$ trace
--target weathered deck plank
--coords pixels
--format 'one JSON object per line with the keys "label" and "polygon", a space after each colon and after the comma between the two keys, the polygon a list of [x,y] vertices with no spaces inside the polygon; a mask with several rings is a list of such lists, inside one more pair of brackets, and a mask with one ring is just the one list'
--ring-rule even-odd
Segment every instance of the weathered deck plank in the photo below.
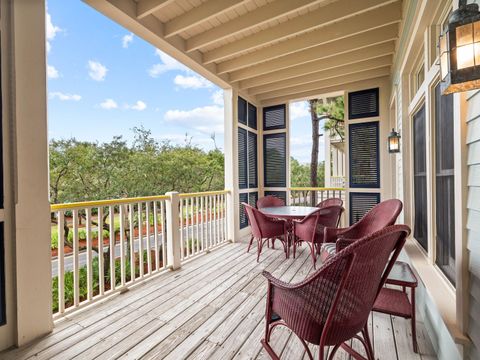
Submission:
{"label": "weathered deck plank", "polygon": [[[301,248],[296,259],[285,260],[283,250],[265,249],[258,264],[256,260],[255,248],[247,255],[244,242],[227,245],[187,263],[178,271],[164,273],[135,287],[123,294],[115,296],[80,313],[69,315],[63,322],[59,323],[51,334],[28,346],[0,354],[2,359],[140,359],[269,359],[259,344],[264,332],[264,319],[266,282],[260,272],[265,269],[286,281],[299,282],[313,270],[308,252]],[[376,359],[436,359],[435,354],[421,321],[418,326],[420,356],[406,349],[412,347],[408,321],[374,313],[370,324]],[[277,328],[272,337],[272,346],[285,359],[296,359],[307,358],[301,343],[286,328]],[[346,359],[350,357],[340,350],[334,359]],[[317,347],[310,345],[313,355],[318,355]]]}

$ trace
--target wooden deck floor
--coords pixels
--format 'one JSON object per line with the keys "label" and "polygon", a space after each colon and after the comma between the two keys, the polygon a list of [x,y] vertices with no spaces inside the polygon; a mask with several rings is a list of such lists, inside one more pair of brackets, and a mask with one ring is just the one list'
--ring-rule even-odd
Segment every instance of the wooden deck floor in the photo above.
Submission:
{"label": "wooden deck floor", "polygon": [[[55,326],[53,333],[27,347],[0,353],[0,359],[182,359],[269,359],[259,344],[263,334],[263,319],[265,304],[266,283],[261,273],[264,268],[286,281],[299,281],[312,271],[311,261],[304,245],[296,259],[285,260],[281,250],[264,249],[260,263],[256,263],[255,249],[247,255],[245,242],[227,245],[185,264],[180,270],[163,274],[128,291],[82,312],[71,316]],[[409,321],[380,314],[373,314],[370,319],[376,358],[381,359],[436,359],[435,355],[422,323],[418,321],[418,335],[420,354],[412,353]],[[282,354],[282,359],[306,359],[303,349],[298,341],[285,329],[278,328],[273,335],[275,349]],[[339,352],[335,359],[349,359],[345,353]]]}

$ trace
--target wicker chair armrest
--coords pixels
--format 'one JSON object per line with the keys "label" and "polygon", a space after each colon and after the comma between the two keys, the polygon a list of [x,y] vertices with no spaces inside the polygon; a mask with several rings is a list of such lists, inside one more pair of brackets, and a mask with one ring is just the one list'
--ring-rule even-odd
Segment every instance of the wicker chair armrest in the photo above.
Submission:
{"label": "wicker chair armrest", "polygon": [[351,227],[345,228],[335,228],[325,227],[324,230],[324,242],[328,243],[332,243],[336,242],[339,236],[341,236],[351,230]]}

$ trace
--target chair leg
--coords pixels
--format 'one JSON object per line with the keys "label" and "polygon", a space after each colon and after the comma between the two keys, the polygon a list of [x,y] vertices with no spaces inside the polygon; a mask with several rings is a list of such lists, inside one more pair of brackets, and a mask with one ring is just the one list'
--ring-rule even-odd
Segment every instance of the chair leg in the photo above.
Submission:
{"label": "chair leg", "polygon": [[257,241],[257,262],[259,262],[260,252],[261,254],[263,242],[261,238],[260,237]]}
{"label": "chair leg", "polygon": [[314,243],[310,244],[310,242],[306,242],[308,246],[310,249],[312,259],[313,263],[313,268],[316,269],[316,256],[315,245]]}
{"label": "chair leg", "polygon": [[374,352],[372,347],[370,338],[368,330],[368,325],[365,325],[364,329],[362,330],[362,334],[365,342],[365,346],[367,355],[367,358],[370,360],[374,360]]}
{"label": "chair leg", "polygon": [[412,316],[411,321],[412,331],[413,349],[415,353],[418,353],[418,346],[416,332],[416,318],[415,299],[415,288],[411,287],[411,300],[412,310],[411,308]]}
{"label": "chair leg", "polygon": [[254,238],[255,237],[251,236],[251,239],[250,239],[247,251],[247,253],[249,252],[253,242]]}

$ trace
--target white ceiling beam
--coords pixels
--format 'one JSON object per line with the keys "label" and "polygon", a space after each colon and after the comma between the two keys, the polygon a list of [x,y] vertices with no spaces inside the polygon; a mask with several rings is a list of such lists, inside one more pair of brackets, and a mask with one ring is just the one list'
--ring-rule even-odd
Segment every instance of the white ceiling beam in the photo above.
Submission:
{"label": "white ceiling beam", "polygon": [[239,5],[248,1],[249,0],[225,0],[219,1],[215,0],[211,0],[201,4],[201,5],[190,10],[176,17],[165,23],[165,32],[164,34],[166,38],[179,34],[179,33],[203,22],[207,21],[216,16]]}
{"label": "white ceiling beam", "polygon": [[[366,60],[358,59],[356,63],[341,66],[331,69],[318,71],[313,73],[275,82],[270,84],[254,87],[248,90],[248,94],[255,95],[271,92],[282,89],[309,83],[316,82],[347,75],[374,69],[387,67],[392,65],[393,59],[392,54],[380,57]],[[278,78],[281,78],[280,73]]]}
{"label": "white ceiling beam", "polygon": [[300,85],[295,86],[258,95],[257,99],[263,102],[269,99],[277,98],[309,91],[316,90],[316,89],[330,87],[347,83],[385,76],[390,75],[390,66],[385,67],[372,70],[369,70],[344,76],[341,75],[337,77],[318,82]]}
{"label": "white ceiling beam", "polygon": [[354,91],[376,87],[382,82],[388,81],[389,76],[384,76],[380,77],[363,80],[358,80],[351,82],[323,88],[319,88],[295,94],[269,99],[262,101],[260,105],[263,107],[276,105],[280,104],[284,104],[290,102],[305,101],[316,98],[325,94],[333,94],[339,92]]}
{"label": "white ceiling beam", "polygon": [[[219,86],[225,89],[231,87],[228,76],[217,74],[215,64],[210,64],[214,66],[206,66],[201,63],[202,54],[198,51],[189,53],[184,53],[185,41],[180,36],[176,36],[166,39],[163,35],[163,24],[154,16],[148,16],[141,20],[137,19],[136,12],[136,3],[132,0],[82,0],[98,11],[135,34],[141,38],[179,61],[202,76]],[[152,57],[152,66],[155,61],[159,61]]]}
{"label": "white ceiling beam", "polygon": [[264,24],[285,15],[288,15],[296,11],[302,10],[306,7],[322,2],[324,0],[279,0],[265,5],[225,23],[194,36],[186,40],[186,51],[188,52],[202,48],[215,42]]}
{"label": "white ceiling beam", "polygon": [[138,19],[141,19],[157,11],[174,2],[174,0],[140,0],[137,2],[136,9],[136,15]]}
{"label": "white ceiling beam", "polygon": [[[351,36],[335,42],[331,42],[306,49],[295,53],[280,57],[264,62],[228,73],[232,82],[248,79],[277,71],[283,69],[296,66],[314,61],[344,54],[357,50],[385,43],[397,39],[398,33],[398,24],[392,24],[387,26]],[[226,73],[225,69],[235,69],[239,67],[241,62],[236,62],[237,58],[229,61],[221,63],[217,65],[217,70],[219,74]],[[243,61],[249,64],[247,56]]]}
{"label": "white ceiling beam", "polygon": [[239,56],[237,61],[243,62],[247,65],[255,65],[259,63],[291,54],[319,45],[329,43],[333,43],[333,47],[342,39],[388,25],[400,22],[400,13],[396,10],[392,10],[387,13],[377,13],[379,9],[371,12],[371,14],[363,14],[326,27],[318,30],[303,34],[291,39],[272,45],[268,47],[259,49],[251,53]]}
{"label": "white ceiling beam", "polygon": [[240,54],[252,49],[270,44],[311,30],[318,29],[317,34],[323,34],[323,42],[328,41],[329,37],[336,36],[339,31],[348,20],[352,23],[357,22],[360,17],[364,23],[363,31],[365,31],[365,25],[369,24],[374,16],[381,18],[385,16],[391,19],[394,13],[394,20],[400,20],[401,14],[401,2],[397,0],[363,0],[361,1],[339,1],[322,7],[314,11],[275,26],[256,33],[241,39],[204,53],[204,63],[218,62],[229,57]]}
{"label": "white ceiling beam", "polygon": [[316,72],[335,68],[355,63],[359,61],[368,60],[395,53],[395,45],[393,41],[390,42],[376,45],[370,47],[364,48],[345,53],[339,56],[334,56],[314,61],[285,69],[282,69],[239,82],[239,89],[248,89],[254,87],[265,85],[279,81],[297,77]]}

